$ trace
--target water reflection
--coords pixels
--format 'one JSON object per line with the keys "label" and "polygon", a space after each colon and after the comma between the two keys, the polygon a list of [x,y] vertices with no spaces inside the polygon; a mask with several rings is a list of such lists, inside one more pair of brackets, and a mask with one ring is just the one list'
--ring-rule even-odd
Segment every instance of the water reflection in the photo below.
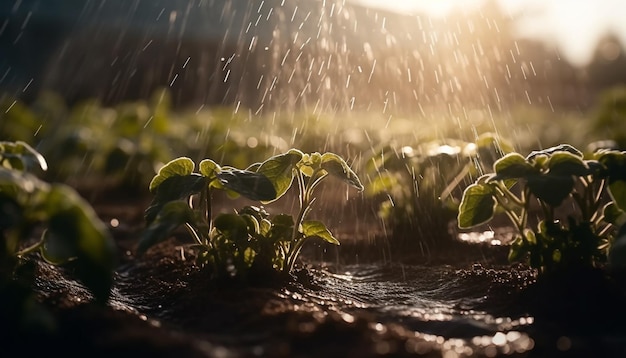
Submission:
{"label": "water reflection", "polygon": [[[346,323],[353,323],[356,316],[368,314],[375,323],[370,323],[370,328],[383,336],[391,328],[412,336],[406,342],[404,349],[409,353],[425,353],[437,346],[445,357],[460,357],[477,355],[492,356],[525,352],[534,348],[534,341],[523,331],[534,322],[533,317],[499,317],[479,308],[485,299],[485,285],[490,278],[469,283],[462,272],[449,266],[432,267],[410,266],[396,264],[387,266],[355,265],[321,271],[319,280],[322,289],[303,289],[302,293],[285,292],[293,299],[306,303],[322,306],[328,311],[337,311]],[[378,346],[382,352],[390,347]]]}

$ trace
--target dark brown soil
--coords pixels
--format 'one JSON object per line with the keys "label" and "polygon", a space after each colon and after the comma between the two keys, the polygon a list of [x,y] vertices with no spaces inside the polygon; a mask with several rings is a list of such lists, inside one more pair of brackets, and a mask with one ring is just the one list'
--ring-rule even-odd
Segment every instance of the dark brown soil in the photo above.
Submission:
{"label": "dark brown soil", "polygon": [[530,313],[534,316],[534,324],[519,328],[534,340],[534,350],[505,351],[496,345],[458,349],[446,339],[477,335],[477,327],[450,326],[449,337],[437,337],[423,332],[447,322],[414,321],[410,324],[392,315],[384,319],[356,306],[347,311],[335,303],[311,298],[324,285],[317,267],[301,268],[291,279],[276,278],[244,282],[211,280],[208,273],[193,264],[193,253],[185,248],[185,240],[173,238],[149,250],[145,256],[135,257],[133,253],[142,225],[140,205],[126,206],[104,203],[96,208],[105,222],[118,219],[112,230],[120,251],[120,264],[115,274],[115,284],[108,306],[92,304],[90,293],[65,270],[31,258],[38,275],[33,285],[37,299],[27,311],[33,313],[28,319],[5,312],[10,305],[4,305],[7,297],[17,297],[20,289],[4,288],[2,293],[4,312],[0,309],[3,357],[58,356],[246,357],[251,356],[276,357],[481,356],[533,356],[542,357],[565,356],[626,356],[626,331],[621,324],[626,321],[625,297],[622,282],[607,280],[603,272],[579,272],[574,280],[557,279],[535,282],[533,271],[521,265],[513,266],[505,265],[506,249],[461,243],[421,253],[417,245],[396,247],[386,239],[374,239],[367,245],[348,240],[337,252],[312,244],[304,255],[312,260],[323,259],[340,265],[361,260],[386,265],[389,261],[402,260],[409,265],[446,265],[467,284],[467,288],[449,295],[481,297],[466,310],[483,310],[496,316],[521,317]]}

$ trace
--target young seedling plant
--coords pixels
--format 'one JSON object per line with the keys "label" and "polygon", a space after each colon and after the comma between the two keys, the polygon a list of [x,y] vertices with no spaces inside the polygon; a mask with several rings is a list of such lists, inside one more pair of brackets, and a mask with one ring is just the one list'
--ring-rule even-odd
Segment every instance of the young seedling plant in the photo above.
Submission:
{"label": "young seedling plant", "polygon": [[[43,156],[24,142],[0,142],[0,282],[12,282],[27,255],[38,252],[42,258],[53,264],[69,264],[77,276],[92,292],[97,300],[104,302],[108,297],[113,280],[112,273],[115,261],[115,247],[104,224],[99,220],[91,207],[70,187],[60,184],[47,184],[26,171],[38,168],[46,171],[47,164]],[[44,229],[39,240],[26,247],[35,229],[42,225]]]}
{"label": "young seedling plant", "polygon": [[[617,230],[626,220],[626,152],[611,150],[599,150],[586,160],[580,151],[569,145],[565,144],[534,152],[526,157],[512,152],[494,163],[494,173],[482,176],[464,191],[458,214],[458,224],[460,228],[472,228],[490,221],[497,212],[504,212],[518,232],[509,250],[509,259],[513,261],[527,258],[529,265],[542,273],[573,267],[596,267],[606,261]],[[529,216],[534,214],[538,211],[538,225],[533,229],[529,224]],[[535,203],[540,207],[537,211],[532,208]],[[565,216],[566,222],[558,220]],[[574,205],[563,205],[564,201]]]}
{"label": "young seedling plant", "polygon": [[[147,228],[138,247],[140,253],[169,236],[170,232],[182,225],[192,235],[198,265],[212,265],[213,272],[217,277],[245,276],[250,272],[279,272],[288,274],[292,271],[304,243],[308,238],[317,237],[337,246],[338,241],[321,221],[305,220],[316,200],[314,193],[325,178],[333,176],[362,191],[363,187],[357,176],[341,157],[333,153],[316,153],[306,154],[296,149],[292,149],[285,153],[274,156],[261,163],[257,163],[244,170],[228,167],[222,167],[208,158],[200,162],[196,174],[194,161],[185,157],[178,158],[166,164],[152,180],[150,190],[156,194],[150,207],[146,211]],[[298,189],[299,209],[295,217],[287,214],[279,214],[272,217],[261,207],[249,206],[233,213],[224,213],[212,218],[211,199],[213,190],[226,190],[232,196],[240,195],[263,204],[268,204],[280,199],[294,184]]]}

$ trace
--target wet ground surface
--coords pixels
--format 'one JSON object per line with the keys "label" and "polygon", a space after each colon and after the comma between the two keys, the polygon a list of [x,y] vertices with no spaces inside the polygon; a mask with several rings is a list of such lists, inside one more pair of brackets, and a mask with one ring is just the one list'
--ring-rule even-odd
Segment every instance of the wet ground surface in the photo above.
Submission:
{"label": "wet ground surface", "polygon": [[181,345],[186,346],[177,356],[234,357],[317,357],[321,356],[362,357],[391,356],[468,357],[528,356],[535,357],[568,356],[619,356],[624,350],[626,335],[618,330],[615,334],[607,334],[605,326],[598,335],[578,332],[568,333],[555,323],[537,325],[534,318],[519,303],[520,291],[535,281],[532,271],[522,266],[442,265],[361,264],[336,266],[313,262],[291,282],[267,282],[248,285],[210,281],[206,273],[193,265],[188,252],[174,240],[170,240],[141,258],[128,257],[116,273],[116,281],[109,307],[94,317],[80,311],[81,303],[89,300],[89,293],[77,283],[52,266],[41,264],[42,276],[37,286],[45,301],[79,310],[78,322],[69,321],[74,327],[82,325],[88,333],[91,325],[99,326],[111,319],[117,324],[104,325],[134,327],[131,333],[98,331],[102,336],[84,349],[104,349],[112,354],[155,353],[168,356]]}
{"label": "wet ground surface", "polygon": [[[537,284],[533,271],[522,265],[509,265],[502,261],[503,246],[482,246],[477,249],[463,242],[442,252],[432,252],[423,257],[408,255],[406,260],[354,261],[341,258],[357,250],[346,243],[340,252],[324,255],[337,258],[330,263],[317,260],[321,256],[313,246],[293,280],[241,283],[212,281],[207,272],[193,265],[193,254],[181,240],[173,238],[149,250],[145,256],[135,257],[133,251],[141,225],[129,225],[139,220],[113,220],[101,209],[116,238],[121,257],[110,302],[105,308],[92,304],[89,292],[66,271],[34,259],[38,272],[35,288],[39,298],[51,311],[57,322],[55,334],[32,337],[41,344],[30,345],[28,336],[23,336],[14,342],[19,356],[37,356],[41,353],[96,356],[209,357],[376,357],[380,356],[465,357],[547,357],[572,356],[615,357],[626,356],[626,331],[620,323],[626,322],[624,285],[598,283],[597,276],[581,274],[560,286],[550,283]],[[141,210],[126,215],[140,217]]]}

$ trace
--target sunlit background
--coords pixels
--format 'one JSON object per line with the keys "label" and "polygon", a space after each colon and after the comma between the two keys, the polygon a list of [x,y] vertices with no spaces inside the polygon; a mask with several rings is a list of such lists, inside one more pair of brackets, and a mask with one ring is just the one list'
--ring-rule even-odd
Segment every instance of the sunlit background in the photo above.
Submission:
{"label": "sunlit background", "polygon": [[30,103],[42,93],[53,92],[71,104],[94,98],[107,106],[150,97],[165,88],[175,108],[198,110],[220,106],[230,108],[233,114],[257,118],[273,117],[266,130],[276,132],[275,119],[325,116],[342,118],[341,122],[359,126],[377,122],[387,129],[402,120],[438,125],[433,134],[414,127],[408,132],[415,138],[455,135],[468,139],[483,130],[512,132],[519,144],[546,146],[565,139],[562,134],[546,139],[533,137],[537,128],[520,129],[513,125],[528,109],[542,112],[535,118],[585,116],[595,110],[604,91],[626,82],[626,57],[622,48],[626,37],[626,5],[616,0],[579,1],[497,0],[438,1],[330,0],[304,1],[267,0],[251,1],[236,0],[68,1],[62,5],[45,1],[23,0],[0,3],[0,84],[7,108],[17,99]]}
{"label": "sunlit background", "polygon": [[[582,1],[458,0],[433,1],[423,0],[365,0],[290,2],[280,1],[199,1],[162,0],[153,2],[69,1],[62,6],[40,1],[6,1],[0,7],[3,20],[0,35],[3,56],[0,60],[0,85],[33,94],[40,88],[59,90],[71,98],[94,95],[113,102],[132,97],[142,97],[160,85],[181,91],[178,103],[248,103],[250,107],[268,106],[279,96],[281,103],[304,103],[315,108],[313,97],[324,97],[324,89],[330,85],[335,102],[341,97],[341,104],[331,104],[332,108],[371,108],[373,91],[378,102],[385,102],[384,93],[396,93],[396,104],[401,93],[416,91],[419,96],[427,87],[443,96],[459,83],[467,96],[477,81],[500,77],[495,72],[504,71],[514,79],[520,69],[536,77],[553,70],[543,65],[557,66],[561,58],[574,67],[570,77],[580,78],[599,52],[612,61],[620,55],[620,42],[626,39],[625,5],[617,0]],[[402,83],[381,85],[379,81],[402,76]],[[506,97],[505,87],[493,82],[500,98]],[[227,89],[215,82],[216,70]],[[432,81],[448,82],[447,86],[430,86]],[[393,77],[387,66],[404,73]],[[404,99],[400,108],[415,108]],[[373,86],[364,97],[362,85]],[[296,99],[290,92],[305,91]],[[304,88],[320,80],[321,86]],[[546,102],[547,93],[536,94]],[[468,73],[480,71],[475,79]],[[569,78],[569,91],[575,91]],[[307,92],[315,92],[315,96],[305,96]],[[560,102],[552,94],[551,102]],[[575,98],[584,103],[587,98]]]}
{"label": "sunlit background", "polygon": [[[497,2],[502,8],[503,12],[519,19],[516,24],[516,31],[519,36],[532,38],[558,47],[569,60],[578,65],[584,65],[591,61],[596,45],[601,38],[611,32],[615,33],[622,41],[626,40],[626,24],[623,20],[626,9],[626,4],[618,0],[576,0],[572,1],[564,0],[545,1],[537,0],[498,0]],[[442,1],[414,0],[383,1],[379,0],[351,0],[356,3],[377,8],[386,9],[403,13],[426,13],[432,16],[445,17],[454,12],[468,12],[475,11],[485,4],[486,0],[446,0]]]}

